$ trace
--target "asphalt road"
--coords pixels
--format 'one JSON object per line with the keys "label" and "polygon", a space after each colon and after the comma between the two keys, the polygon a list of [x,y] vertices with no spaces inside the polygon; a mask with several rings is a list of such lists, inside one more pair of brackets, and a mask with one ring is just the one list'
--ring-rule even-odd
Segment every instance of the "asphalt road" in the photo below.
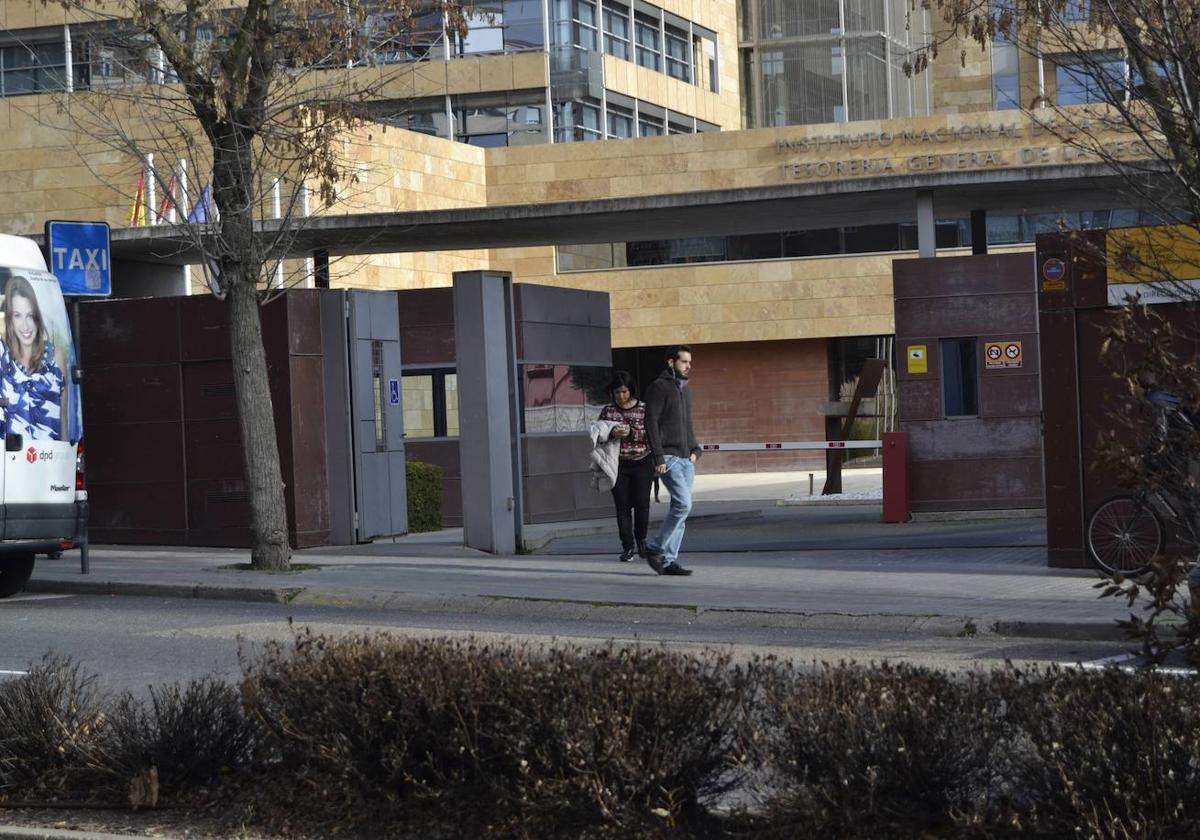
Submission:
{"label": "asphalt road", "polygon": [[322,633],[339,634],[379,630],[410,637],[471,636],[554,644],[596,644],[611,640],[664,644],[673,649],[695,650],[713,646],[741,658],[757,654],[776,654],[800,662],[852,660],[863,662],[887,659],[955,670],[1000,666],[1004,661],[1070,663],[1095,660],[1122,654],[1120,643],[1003,638],[985,633],[974,637],[930,636],[885,629],[849,629],[842,627],[697,626],[674,620],[657,623],[652,615],[633,620],[563,622],[562,618],[537,615],[536,605],[520,615],[421,614],[400,611],[122,596],[63,596],[26,594],[0,601],[0,623],[6,640],[0,655],[0,679],[11,678],[49,652],[68,655],[96,675],[103,689],[142,692],[150,685],[187,680],[209,674],[237,678],[239,648],[252,656],[263,642],[291,638],[289,619]]}

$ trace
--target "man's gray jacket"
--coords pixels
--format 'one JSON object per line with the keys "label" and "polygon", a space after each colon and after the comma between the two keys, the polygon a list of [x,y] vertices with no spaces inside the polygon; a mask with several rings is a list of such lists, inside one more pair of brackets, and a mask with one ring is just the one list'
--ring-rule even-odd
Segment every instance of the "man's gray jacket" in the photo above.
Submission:
{"label": "man's gray jacket", "polygon": [[693,431],[691,390],[684,380],[678,379],[670,367],[648,386],[644,398],[646,409],[646,433],[655,465],[665,464],[665,455],[684,457],[694,454],[699,458],[701,451]]}

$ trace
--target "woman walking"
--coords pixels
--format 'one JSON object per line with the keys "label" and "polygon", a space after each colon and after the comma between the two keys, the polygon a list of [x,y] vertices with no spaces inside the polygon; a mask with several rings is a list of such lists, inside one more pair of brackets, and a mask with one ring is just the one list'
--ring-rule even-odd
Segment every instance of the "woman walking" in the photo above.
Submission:
{"label": "woman walking", "polygon": [[615,503],[618,528],[622,547],[621,562],[630,562],[635,553],[643,557],[648,525],[651,486],[654,475],[653,460],[650,456],[645,426],[645,404],[633,397],[633,378],[625,371],[615,371],[608,389],[612,402],[603,409],[598,419],[618,423],[612,434],[620,440],[617,478],[611,492]]}

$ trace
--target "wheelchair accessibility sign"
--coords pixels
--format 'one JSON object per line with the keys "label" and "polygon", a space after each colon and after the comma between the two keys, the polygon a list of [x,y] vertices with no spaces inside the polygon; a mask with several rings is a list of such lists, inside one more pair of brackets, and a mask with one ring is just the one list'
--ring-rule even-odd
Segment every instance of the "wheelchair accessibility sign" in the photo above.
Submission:
{"label": "wheelchair accessibility sign", "polygon": [[1003,342],[985,342],[985,369],[995,369],[1021,368],[1023,363],[1022,345],[1021,341],[1007,341]]}

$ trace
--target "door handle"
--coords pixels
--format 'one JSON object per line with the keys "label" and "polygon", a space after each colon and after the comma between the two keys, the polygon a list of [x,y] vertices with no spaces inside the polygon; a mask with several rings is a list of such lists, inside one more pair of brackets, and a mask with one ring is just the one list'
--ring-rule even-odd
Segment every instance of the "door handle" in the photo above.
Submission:
{"label": "door handle", "polygon": [[9,433],[5,435],[5,452],[20,452],[23,448],[23,436],[18,433]]}

